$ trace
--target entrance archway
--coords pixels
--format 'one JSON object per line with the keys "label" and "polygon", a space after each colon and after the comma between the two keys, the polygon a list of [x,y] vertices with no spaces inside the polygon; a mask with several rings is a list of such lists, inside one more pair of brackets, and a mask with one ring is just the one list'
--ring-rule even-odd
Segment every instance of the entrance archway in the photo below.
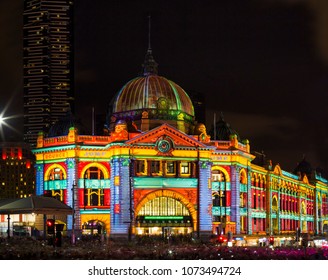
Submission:
{"label": "entrance archway", "polygon": [[96,235],[100,235],[104,232],[105,228],[105,224],[101,221],[97,220],[90,220],[82,224],[82,234],[86,235],[90,235],[92,236]]}
{"label": "entrance archway", "polygon": [[196,211],[192,203],[191,203],[180,194],[173,191],[161,190],[149,194],[140,202],[136,208],[136,235],[160,235],[164,236],[168,235],[184,235],[192,233],[197,226]]}

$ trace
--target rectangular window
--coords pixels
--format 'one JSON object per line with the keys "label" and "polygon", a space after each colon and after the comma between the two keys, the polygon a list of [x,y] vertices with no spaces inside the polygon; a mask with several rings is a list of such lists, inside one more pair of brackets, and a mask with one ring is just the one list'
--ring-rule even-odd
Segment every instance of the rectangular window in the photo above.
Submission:
{"label": "rectangular window", "polygon": [[190,175],[190,163],[188,162],[181,162],[180,167],[180,173],[183,175]]}
{"label": "rectangular window", "polygon": [[166,164],[166,174],[169,175],[175,175],[176,173],[176,162],[172,161],[167,161]]}
{"label": "rectangular window", "polygon": [[143,175],[147,175],[146,172],[147,174],[146,169],[147,171],[146,166],[146,161],[144,160],[136,160],[136,175],[139,176]]}
{"label": "rectangular window", "polygon": [[161,173],[161,161],[151,161],[150,171],[152,175],[161,175],[162,171]]}

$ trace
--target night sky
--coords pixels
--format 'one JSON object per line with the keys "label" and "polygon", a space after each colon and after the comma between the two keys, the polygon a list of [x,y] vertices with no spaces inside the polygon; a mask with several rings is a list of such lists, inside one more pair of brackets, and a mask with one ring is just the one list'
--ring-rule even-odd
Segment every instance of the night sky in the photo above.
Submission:
{"label": "night sky", "polygon": [[[266,0],[188,1],[168,0],[164,1],[122,0],[77,0],[75,6],[75,78],[76,116],[81,117],[86,126],[91,126],[91,114],[93,105],[97,114],[105,114],[110,100],[125,83],[140,74],[141,68],[148,45],[148,15],[151,14],[151,44],[154,57],[159,65],[159,74],[175,82],[188,92],[198,92],[204,96],[207,110],[207,130],[212,124],[214,113],[218,115],[223,112],[225,120],[237,131],[242,139],[249,139],[252,150],[262,151],[275,163],[280,163],[281,168],[291,172],[303,156],[315,167],[328,168],[328,112],[327,108],[328,80],[328,0]],[[23,107],[22,92],[22,24],[23,0],[0,0],[0,107],[3,111],[9,103],[5,116],[22,114]],[[6,121],[22,132],[22,117]],[[10,130],[13,138],[17,138],[19,134]],[[6,134],[6,141],[12,136]]]}

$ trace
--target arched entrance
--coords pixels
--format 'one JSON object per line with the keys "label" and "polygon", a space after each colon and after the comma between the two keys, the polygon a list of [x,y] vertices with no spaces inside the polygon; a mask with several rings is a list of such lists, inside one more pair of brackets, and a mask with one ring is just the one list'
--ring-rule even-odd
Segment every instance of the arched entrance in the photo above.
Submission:
{"label": "arched entrance", "polygon": [[105,224],[101,221],[97,220],[90,220],[82,224],[82,234],[86,235],[90,235],[92,236],[96,235],[100,235],[104,232],[105,228]]}
{"label": "arched entrance", "polygon": [[136,208],[136,218],[135,231],[136,235],[157,236],[186,235],[191,234],[196,226],[196,211],[191,203],[181,195],[175,192],[163,190],[165,191],[160,191],[154,192],[148,195],[140,202]]}

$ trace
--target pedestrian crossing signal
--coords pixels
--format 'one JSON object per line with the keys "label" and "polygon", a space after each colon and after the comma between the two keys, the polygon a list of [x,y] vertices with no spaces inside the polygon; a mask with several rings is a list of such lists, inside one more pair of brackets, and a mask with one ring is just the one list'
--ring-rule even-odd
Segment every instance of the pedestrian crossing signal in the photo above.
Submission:
{"label": "pedestrian crossing signal", "polygon": [[46,223],[47,229],[47,233],[50,234],[54,234],[55,232],[55,220],[53,219],[47,219]]}

